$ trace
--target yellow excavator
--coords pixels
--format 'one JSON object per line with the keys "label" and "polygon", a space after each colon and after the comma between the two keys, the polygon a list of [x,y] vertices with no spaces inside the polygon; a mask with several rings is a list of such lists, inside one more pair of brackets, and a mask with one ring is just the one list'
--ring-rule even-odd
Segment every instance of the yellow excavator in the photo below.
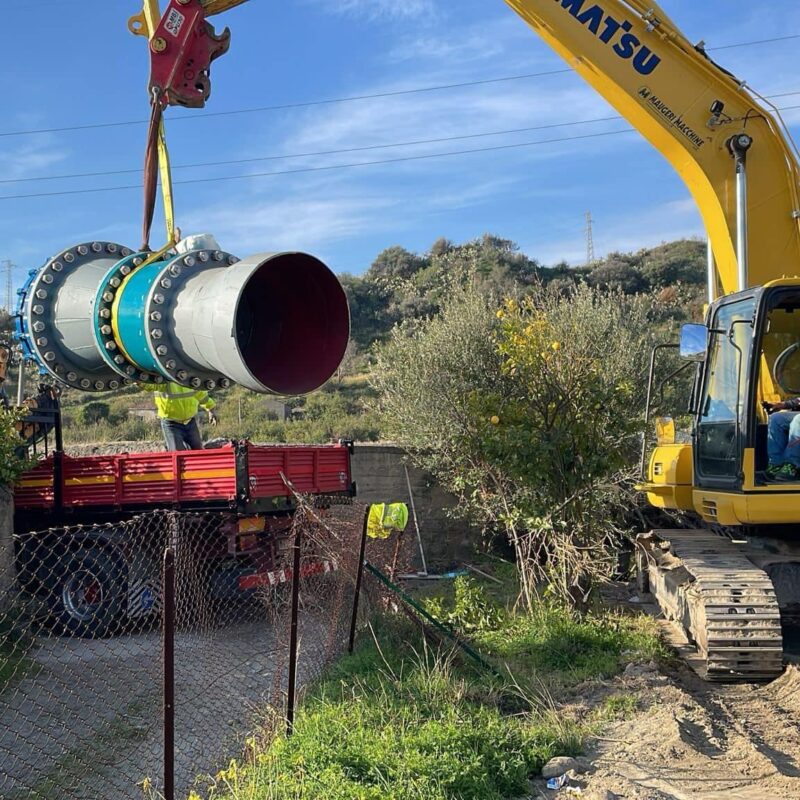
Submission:
{"label": "yellow excavator", "polygon": [[[668,160],[687,185],[700,210],[709,237],[708,306],[704,325],[685,325],[681,333],[680,356],[697,365],[690,406],[694,424],[689,441],[680,441],[672,424],[659,425],[658,443],[649,456],[643,451],[643,490],[654,507],[684,512],[698,527],[655,531],[637,541],[641,581],[651,590],[665,615],[678,622],[704,657],[709,680],[770,679],[781,672],[783,663],[782,614],[785,622],[800,605],[800,547],[794,544],[800,522],[800,478],[790,474],[775,475],[768,462],[769,404],[800,395],[800,210],[798,153],[776,107],[710,58],[703,44],[692,45],[653,0],[505,0],[509,5]],[[203,48],[205,65],[227,49],[227,30],[219,38],[201,17],[221,12],[247,0],[171,0],[163,17],[157,0],[143,0],[143,13],[129,21],[130,29],[150,39],[154,115],[149,153],[151,193],[155,190],[153,162],[157,130],[169,240],[173,238],[168,162],[158,104],[202,105],[210,91],[206,73],[189,83],[181,77],[188,60],[174,47]],[[652,391],[657,359],[664,345],[654,351],[650,377]],[[154,80],[160,68],[165,79]]]}
{"label": "yellow excavator", "polygon": [[[770,468],[768,441],[771,404],[800,396],[800,211],[798,152],[777,108],[709,57],[703,44],[692,45],[658,5],[650,0],[505,0],[560,55],[675,167],[697,203],[709,237],[708,300],[705,324],[682,327],[679,356],[697,365],[690,407],[693,422],[691,436],[679,441],[674,425],[660,424],[657,446],[643,460],[643,490],[654,507],[683,512],[696,528],[653,531],[637,541],[641,584],[652,592],[665,616],[679,623],[703,656],[708,679],[732,681],[773,678],[783,670],[782,619],[788,623],[800,605],[800,478],[790,469]],[[650,379],[652,388],[660,347],[654,353]]]}

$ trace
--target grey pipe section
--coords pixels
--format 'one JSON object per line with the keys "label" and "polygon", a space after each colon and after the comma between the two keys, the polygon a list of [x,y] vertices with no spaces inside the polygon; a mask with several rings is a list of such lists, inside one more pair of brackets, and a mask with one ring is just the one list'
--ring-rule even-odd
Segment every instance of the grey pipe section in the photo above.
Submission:
{"label": "grey pipe section", "polygon": [[322,261],[302,252],[262,253],[241,261],[218,250],[195,250],[145,265],[144,256],[114,243],[96,242],[78,245],[61,252],[31,277],[23,292],[20,305],[21,329],[17,335],[25,354],[57,380],[84,391],[106,391],[134,381],[173,381],[185,386],[212,389],[235,382],[259,393],[304,394],[321,387],[337,370],[349,341],[350,323],[346,293],[337,278]]}
{"label": "grey pipe section", "polygon": [[312,391],[325,383],[339,366],[349,340],[349,311],[346,296],[337,278],[321,261],[306,253],[258,253],[232,265],[210,266],[189,275],[180,285],[173,302],[170,339],[179,352],[179,359],[189,364],[191,372],[225,375],[231,380],[256,392],[282,394],[301,394]]}
{"label": "grey pipe section", "polygon": [[67,272],[58,290],[57,301],[53,304],[52,335],[60,344],[64,352],[69,353],[72,364],[82,373],[104,377],[109,370],[99,354],[92,326],[87,320],[91,315],[98,286],[107,272],[120,258],[119,252],[105,257],[98,257]]}

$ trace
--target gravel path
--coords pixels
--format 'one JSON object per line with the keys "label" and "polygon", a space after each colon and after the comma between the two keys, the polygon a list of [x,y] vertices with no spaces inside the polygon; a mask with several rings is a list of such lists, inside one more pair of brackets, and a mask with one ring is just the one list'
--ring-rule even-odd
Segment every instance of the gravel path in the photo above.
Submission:
{"label": "gravel path", "polygon": [[[136,784],[148,777],[158,789],[162,772],[161,640],[158,631],[98,640],[45,638],[28,654],[33,663],[26,676],[0,695],[0,797],[4,800],[58,799],[93,800],[144,797]],[[194,634],[176,634],[176,782],[179,797],[185,797],[196,776],[212,772],[241,753],[245,737],[256,728],[266,705],[279,695],[285,674],[285,645],[279,641],[273,626],[262,621]],[[322,621],[306,614],[301,627],[301,641],[312,644],[323,639],[327,630]],[[315,659],[301,658],[298,679],[301,684],[316,677]]]}

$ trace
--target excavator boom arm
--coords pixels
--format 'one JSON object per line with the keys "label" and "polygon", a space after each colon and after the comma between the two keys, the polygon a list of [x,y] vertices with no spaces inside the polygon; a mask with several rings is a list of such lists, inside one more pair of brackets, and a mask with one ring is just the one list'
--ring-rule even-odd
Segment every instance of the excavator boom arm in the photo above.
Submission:
{"label": "excavator boom arm", "polygon": [[[716,261],[719,289],[725,294],[787,276],[800,275],[800,171],[793,146],[774,107],[770,112],[739,80],[713,62],[700,47],[693,46],[653,0],[505,0],[528,24],[669,161],[688,187],[697,204],[710,239]],[[737,249],[737,164],[729,144],[742,134],[753,140],[746,161],[747,200],[745,204],[748,236],[745,245],[741,272]]]}

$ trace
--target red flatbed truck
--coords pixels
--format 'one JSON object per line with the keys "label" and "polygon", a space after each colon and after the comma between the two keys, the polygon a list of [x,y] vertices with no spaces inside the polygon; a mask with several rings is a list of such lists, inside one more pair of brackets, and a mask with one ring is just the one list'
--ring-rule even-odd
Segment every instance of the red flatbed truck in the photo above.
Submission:
{"label": "red flatbed truck", "polygon": [[[122,629],[125,623],[151,613],[158,606],[160,557],[169,539],[164,511],[182,512],[177,519],[195,520],[185,541],[205,580],[204,590],[221,599],[243,598],[259,590],[288,580],[288,535],[295,506],[292,490],[317,497],[321,505],[345,501],[355,495],[351,464],[352,444],[348,442],[320,446],[256,445],[244,440],[205,450],[72,457],[63,452],[58,411],[52,424],[56,444],[41,460],[21,477],[15,489],[15,554],[19,586],[28,594],[39,598],[49,609],[48,622],[66,633],[88,636],[108,635]],[[328,559],[304,564],[305,572],[325,572],[337,567]]]}

